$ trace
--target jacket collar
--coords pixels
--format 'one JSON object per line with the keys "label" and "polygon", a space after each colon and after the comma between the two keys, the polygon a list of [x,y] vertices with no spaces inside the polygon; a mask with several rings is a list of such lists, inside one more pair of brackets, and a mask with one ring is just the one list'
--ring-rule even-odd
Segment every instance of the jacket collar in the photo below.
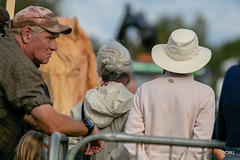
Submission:
{"label": "jacket collar", "polygon": [[160,77],[185,77],[190,79],[194,79],[194,77],[192,73],[182,74],[175,73],[167,71],[165,71],[165,73]]}

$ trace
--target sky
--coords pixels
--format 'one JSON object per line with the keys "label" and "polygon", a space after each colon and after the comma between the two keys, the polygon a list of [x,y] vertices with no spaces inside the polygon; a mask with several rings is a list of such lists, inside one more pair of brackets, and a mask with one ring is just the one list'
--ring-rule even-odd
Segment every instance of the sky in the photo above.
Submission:
{"label": "sky", "polygon": [[186,24],[190,27],[197,15],[201,14],[206,19],[208,27],[207,30],[207,42],[212,46],[219,46],[223,44],[240,38],[240,0],[61,0],[63,1],[60,7],[61,15],[59,16],[72,18],[76,16],[81,26],[87,35],[96,37],[102,43],[109,40],[116,39],[116,37],[124,16],[126,4],[130,4],[132,13],[137,13],[142,12],[149,24],[154,25],[159,18],[167,16],[181,16]]}

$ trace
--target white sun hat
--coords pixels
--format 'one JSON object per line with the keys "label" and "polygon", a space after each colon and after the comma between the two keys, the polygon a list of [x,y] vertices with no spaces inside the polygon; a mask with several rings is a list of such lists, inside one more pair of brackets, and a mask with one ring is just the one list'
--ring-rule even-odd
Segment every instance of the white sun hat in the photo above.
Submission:
{"label": "white sun hat", "polygon": [[192,30],[186,29],[178,29],[171,33],[167,44],[161,44],[155,45],[152,49],[152,58],[155,63],[162,68],[168,71],[176,73],[191,73],[196,71],[202,68],[208,63],[211,58],[212,53],[210,49],[203,47],[199,46],[198,43],[198,38],[196,34]]}

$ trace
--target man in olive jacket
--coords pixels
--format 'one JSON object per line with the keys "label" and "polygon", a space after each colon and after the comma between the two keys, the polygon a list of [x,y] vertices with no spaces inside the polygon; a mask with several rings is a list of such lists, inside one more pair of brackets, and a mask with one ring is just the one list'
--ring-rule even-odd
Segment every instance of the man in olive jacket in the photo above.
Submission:
{"label": "man in olive jacket", "polygon": [[[98,128],[94,125],[88,128],[83,121],[78,121],[74,120],[68,116],[57,113],[52,106],[52,102],[48,96],[44,92],[45,87],[41,72],[36,68],[41,64],[46,64],[51,56],[52,52],[57,50],[56,38],[61,34],[69,34],[73,30],[69,27],[59,24],[56,16],[48,9],[36,6],[30,6],[18,12],[12,20],[6,33],[7,34],[0,37],[0,89],[0,159],[4,159],[8,154],[13,145],[19,128],[25,115],[26,114],[31,115],[35,123],[39,126],[41,130],[48,134],[59,132],[71,136],[82,136],[88,134],[94,134],[99,132]],[[91,155],[98,152],[103,148],[102,141],[98,141],[91,144],[90,149],[86,153]]]}

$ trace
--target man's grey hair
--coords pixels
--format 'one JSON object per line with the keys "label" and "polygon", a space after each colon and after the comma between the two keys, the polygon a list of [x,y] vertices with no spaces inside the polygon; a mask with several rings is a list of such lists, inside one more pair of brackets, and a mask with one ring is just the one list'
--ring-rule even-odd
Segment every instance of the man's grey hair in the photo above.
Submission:
{"label": "man's grey hair", "polygon": [[[33,32],[35,37],[39,35],[39,34],[44,31],[46,30],[38,26],[31,26],[31,28]],[[15,34],[19,35],[17,34],[21,34],[24,27],[22,28],[7,28],[7,31],[10,33]]]}

